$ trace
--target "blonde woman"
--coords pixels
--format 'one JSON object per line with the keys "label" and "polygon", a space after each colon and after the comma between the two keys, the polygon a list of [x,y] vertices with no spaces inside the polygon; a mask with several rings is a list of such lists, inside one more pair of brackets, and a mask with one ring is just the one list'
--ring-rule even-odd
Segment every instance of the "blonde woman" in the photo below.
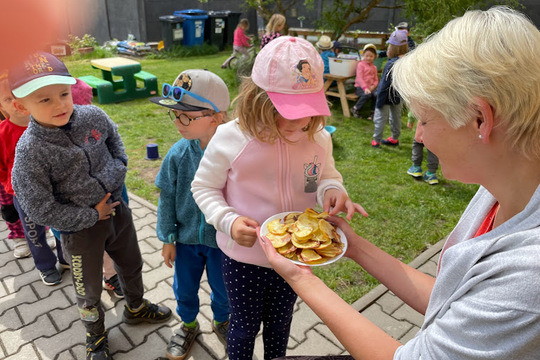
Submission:
{"label": "blonde woman", "polygon": [[425,145],[439,157],[442,171],[446,178],[481,185],[442,249],[436,279],[404,264],[355,233],[343,218],[333,218],[346,234],[349,244],[346,255],[359,264],[415,310],[425,315],[421,330],[403,346],[338,297],[306,267],[298,266],[276,253],[269,241],[261,243],[273,267],[328,326],[354,359],[420,359],[424,360],[447,359],[512,359],[529,360],[538,359],[540,352],[540,172],[540,32],[523,14],[504,7],[496,7],[486,11],[471,11],[451,21],[440,31],[395,64],[393,68],[393,84],[419,121]]}
{"label": "blonde woman", "polygon": [[266,27],[266,31],[261,40],[261,49],[272,40],[280,36],[286,24],[286,20],[285,16],[276,13],[272,15]]}

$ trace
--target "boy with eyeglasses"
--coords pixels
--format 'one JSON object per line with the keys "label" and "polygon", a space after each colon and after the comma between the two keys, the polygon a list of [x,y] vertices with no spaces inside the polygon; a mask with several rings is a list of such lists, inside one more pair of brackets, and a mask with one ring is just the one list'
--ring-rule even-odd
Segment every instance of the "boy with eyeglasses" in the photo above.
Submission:
{"label": "boy with eyeglasses", "polygon": [[177,313],[183,321],[179,329],[175,331],[168,345],[166,354],[168,359],[181,360],[187,357],[196,337],[200,332],[199,324],[196,318],[199,312],[199,300],[198,293],[201,277],[205,268],[211,291],[211,306],[214,317],[211,325],[221,342],[226,343],[229,320],[229,304],[222,274],[222,253],[216,242],[216,233],[214,227],[206,223],[204,216],[193,199],[191,191],[191,184],[205,149],[219,125],[227,121],[227,110],[229,106],[229,93],[226,85],[220,77],[207,70],[187,70],[178,75],[173,85],[163,84],[162,96],[149,99],[154,103],[169,108],[168,113],[183,138],[173,145],[165,157],[155,182],[161,190],[158,206],[157,233],[159,239],[164,243],[162,253],[165,265],[171,268],[174,264],[174,276],[173,289],[177,302]]}
{"label": "boy with eyeglasses", "polygon": [[77,305],[81,319],[86,329],[86,359],[111,359],[104,320],[104,311],[101,303],[103,256],[105,250],[114,261],[126,301],[123,314],[123,321],[128,324],[164,322],[171,317],[171,309],[156,305],[143,298],[142,259],[130,209],[122,199],[122,189],[127,169],[127,156],[116,125],[100,108],[91,105],[81,106],[73,104],[71,86],[76,82],[62,62],[51,54],[37,51],[8,72],[9,85],[14,96],[13,104],[18,111],[31,117],[28,127],[17,143],[12,176],[12,185],[21,206],[29,217],[38,224],[47,224],[60,231],[65,258],[70,264]]}

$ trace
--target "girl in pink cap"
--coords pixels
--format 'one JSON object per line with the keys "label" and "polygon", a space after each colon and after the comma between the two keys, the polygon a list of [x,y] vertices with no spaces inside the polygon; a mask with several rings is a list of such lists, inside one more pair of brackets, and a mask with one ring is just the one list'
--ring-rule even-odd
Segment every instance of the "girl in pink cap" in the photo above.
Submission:
{"label": "girl in pink cap", "polygon": [[332,142],[329,134],[323,130],[324,120],[330,113],[323,90],[323,62],[312,44],[302,39],[285,36],[276,39],[263,48],[256,58],[251,77],[244,79],[239,96],[235,99],[237,119],[219,127],[206,149],[192,184],[193,195],[208,222],[217,228],[217,244],[224,253],[223,274],[230,303],[231,315],[228,336],[228,355],[231,360],[252,359],[256,336],[263,322],[264,359],[271,359],[285,355],[292,319],[293,309],[297,296],[291,288],[271,267],[257,239],[258,227],[270,216],[287,211],[302,211],[317,204],[331,214],[346,212],[349,221],[356,211],[367,217],[363,208],[350,199],[342,184],[342,177],[335,167],[332,155]]}

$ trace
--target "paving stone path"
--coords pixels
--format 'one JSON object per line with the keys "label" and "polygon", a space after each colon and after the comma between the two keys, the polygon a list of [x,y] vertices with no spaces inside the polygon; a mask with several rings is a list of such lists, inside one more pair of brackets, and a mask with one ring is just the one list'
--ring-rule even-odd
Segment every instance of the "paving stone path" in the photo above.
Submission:
{"label": "paving stone path", "polygon": [[[2,220],[0,224],[0,359],[17,360],[68,360],[85,358],[84,329],[78,317],[71,280],[68,272],[63,273],[63,282],[56,286],[46,286],[42,282],[31,258],[15,259],[12,252],[13,244],[7,237],[7,228]],[[121,321],[124,301],[115,297],[111,292],[103,291],[102,301],[106,311],[106,326],[109,330],[109,344],[115,360],[152,360],[164,357],[167,343],[174,329],[178,327],[180,321],[177,314],[166,324],[128,326]],[[155,226],[157,217],[156,206],[130,193],[130,203],[144,261],[143,278],[147,298],[175,309],[176,303],[172,290],[173,271],[162,264],[161,243],[156,236]],[[383,286],[379,286],[353,304],[354,307],[393,337],[404,343],[415,335],[422,323],[423,317],[402,302]],[[322,321],[300,300],[296,305],[289,345],[288,355],[333,355],[348,354]],[[198,318],[202,331],[186,360],[218,360],[227,359],[225,349],[211,329],[210,288],[204,277],[200,289],[201,312]],[[427,250],[410,264],[431,275],[435,274],[436,264],[442,245],[442,241]],[[264,359],[261,335],[256,342],[254,360]]]}

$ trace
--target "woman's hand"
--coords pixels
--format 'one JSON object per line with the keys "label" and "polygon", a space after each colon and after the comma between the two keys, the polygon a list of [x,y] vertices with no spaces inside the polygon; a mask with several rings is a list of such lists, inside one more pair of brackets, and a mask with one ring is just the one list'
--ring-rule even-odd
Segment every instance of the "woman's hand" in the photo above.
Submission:
{"label": "woman's hand", "polygon": [[162,254],[164,261],[165,265],[170,268],[172,268],[174,262],[176,257],[176,248],[174,243],[172,244],[164,244],[162,250]]}
{"label": "woman's hand", "polygon": [[352,201],[345,192],[335,188],[332,188],[325,191],[324,195],[323,206],[323,210],[327,212],[330,215],[336,215],[341,212],[345,212],[348,220],[351,220],[355,212],[359,213],[365,217],[369,216],[368,214],[360,204],[354,203]]}
{"label": "woman's hand", "polygon": [[239,245],[247,247],[252,247],[257,239],[257,233],[256,228],[260,225],[256,220],[243,216],[239,216],[234,222],[231,229],[231,236]]}
{"label": "woman's hand", "polygon": [[259,242],[268,260],[276,272],[285,279],[288,283],[292,284],[305,276],[314,276],[309,266],[296,265],[278,253],[273,246],[270,240],[265,237],[260,235],[260,227],[257,227],[256,231],[259,239]]}
{"label": "woman's hand", "polygon": [[346,220],[340,217],[336,216],[329,216],[326,220],[340,228],[343,232],[347,240],[348,245],[347,250],[344,256],[351,257],[347,255],[350,255],[356,251],[355,249],[359,243],[358,239],[360,239],[360,237]]}
{"label": "woman's hand", "polygon": [[109,198],[111,197],[111,193],[107,193],[98,204],[96,204],[94,208],[98,211],[99,215],[99,219],[97,220],[105,220],[110,218],[110,217],[115,215],[115,207],[119,205],[120,203],[121,202],[117,201],[113,203],[108,203]]}

